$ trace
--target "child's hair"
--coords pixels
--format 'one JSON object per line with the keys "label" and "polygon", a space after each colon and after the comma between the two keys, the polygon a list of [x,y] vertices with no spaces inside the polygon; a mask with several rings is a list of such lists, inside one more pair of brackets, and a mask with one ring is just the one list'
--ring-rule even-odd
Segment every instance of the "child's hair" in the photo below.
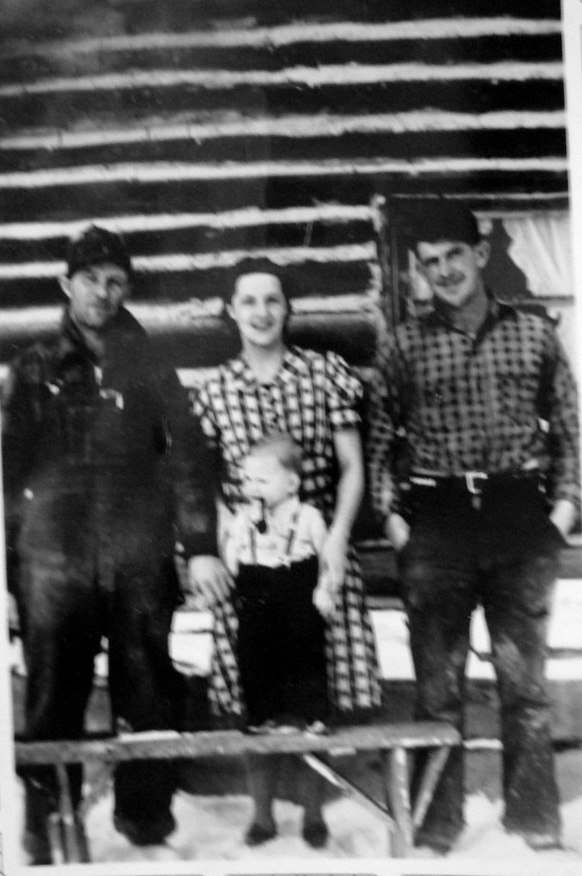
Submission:
{"label": "child's hair", "polygon": [[271,432],[266,435],[250,448],[248,455],[253,456],[264,454],[268,454],[273,455],[284,468],[301,475],[302,452],[301,448],[290,434],[282,432]]}

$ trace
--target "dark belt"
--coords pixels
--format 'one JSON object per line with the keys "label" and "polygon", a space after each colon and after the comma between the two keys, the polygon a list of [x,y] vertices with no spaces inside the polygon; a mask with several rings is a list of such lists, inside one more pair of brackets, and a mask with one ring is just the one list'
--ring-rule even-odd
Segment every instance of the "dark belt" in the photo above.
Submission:
{"label": "dark belt", "polygon": [[489,488],[510,488],[522,483],[527,483],[541,488],[543,481],[539,468],[532,468],[490,473],[480,471],[468,471],[458,475],[442,475],[430,472],[422,472],[412,473],[409,478],[410,488],[450,494],[463,495],[469,497],[473,507],[477,509],[481,507],[481,497],[484,491]]}

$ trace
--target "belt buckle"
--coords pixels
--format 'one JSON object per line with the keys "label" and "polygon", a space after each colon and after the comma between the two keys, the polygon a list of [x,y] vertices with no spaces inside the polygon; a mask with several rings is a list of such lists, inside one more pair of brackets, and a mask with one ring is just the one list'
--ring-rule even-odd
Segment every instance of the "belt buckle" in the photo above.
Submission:
{"label": "belt buckle", "polygon": [[471,495],[471,503],[474,509],[478,510],[481,506],[481,497],[482,491],[477,482],[480,481],[485,481],[489,478],[485,473],[476,471],[464,472],[464,477],[467,490]]}

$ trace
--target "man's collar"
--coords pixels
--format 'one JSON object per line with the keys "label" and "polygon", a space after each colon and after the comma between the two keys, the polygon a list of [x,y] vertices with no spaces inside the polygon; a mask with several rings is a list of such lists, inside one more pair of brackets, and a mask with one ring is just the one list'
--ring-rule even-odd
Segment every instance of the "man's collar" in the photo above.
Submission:
{"label": "man's collar", "polygon": [[[115,334],[120,331],[126,334],[145,335],[146,333],[143,327],[133,315],[124,306],[120,306],[118,310],[111,318],[108,323],[104,334],[109,335]],[[63,313],[61,324],[61,332],[71,333],[73,337],[83,339],[82,333],[73,319],[71,315],[70,308],[66,307]]]}
{"label": "man's collar", "polygon": [[[509,303],[496,298],[488,288],[485,289],[489,304],[486,317],[482,327],[494,324],[508,317],[514,317],[518,314],[515,306]],[[438,300],[435,299],[432,308],[426,313],[418,317],[419,321],[429,326],[436,325],[445,325],[452,328],[452,323],[438,305]]]}
{"label": "man's collar", "polygon": [[69,308],[65,308],[61,324],[61,335],[60,346],[61,358],[67,357],[74,350],[90,360],[93,364],[97,364],[97,354],[91,349],[74,319],[73,319]]}

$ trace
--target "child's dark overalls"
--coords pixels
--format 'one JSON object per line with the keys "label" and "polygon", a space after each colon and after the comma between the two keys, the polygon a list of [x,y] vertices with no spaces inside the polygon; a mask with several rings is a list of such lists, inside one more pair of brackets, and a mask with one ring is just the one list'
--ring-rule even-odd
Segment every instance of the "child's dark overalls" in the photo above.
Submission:
{"label": "child's dark overalls", "polygon": [[[287,723],[290,719],[310,724],[317,720],[326,721],[329,710],[325,649],[325,622],[313,604],[313,593],[318,580],[319,562],[316,555],[294,562],[290,558],[297,522],[298,512],[290,525],[282,566],[272,567],[255,563],[240,565],[236,583],[235,604],[239,620],[238,641],[238,657],[240,677],[247,713],[247,721],[250,726],[259,726],[270,720]],[[251,555],[257,560],[255,526],[250,529]]]}

